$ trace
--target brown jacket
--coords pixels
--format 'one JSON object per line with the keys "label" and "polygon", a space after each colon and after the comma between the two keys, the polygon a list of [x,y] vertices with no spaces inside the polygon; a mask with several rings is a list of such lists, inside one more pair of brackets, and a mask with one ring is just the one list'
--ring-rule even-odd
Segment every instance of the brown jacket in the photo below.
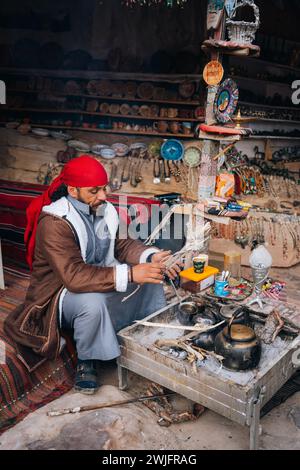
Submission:
{"label": "brown jacket", "polygon": [[[5,332],[15,341],[20,358],[29,370],[33,370],[47,358],[56,358],[59,353],[60,339],[57,317],[59,297],[64,287],[68,290],[75,293],[98,292],[107,292],[115,290],[115,267],[101,267],[85,264],[74,231],[68,221],[56,216],[48,214],[43,212],[40,217],[37,231],[35,253],[32,273],[30,283],[24,303],[15,309],[7,318],[4,325]],[[115,258],[122,263],[134,265],[139,263],[141,254],[147,249],[140,241],[136,241],[129,238],[122,240],[116,237],[115,242]]]}

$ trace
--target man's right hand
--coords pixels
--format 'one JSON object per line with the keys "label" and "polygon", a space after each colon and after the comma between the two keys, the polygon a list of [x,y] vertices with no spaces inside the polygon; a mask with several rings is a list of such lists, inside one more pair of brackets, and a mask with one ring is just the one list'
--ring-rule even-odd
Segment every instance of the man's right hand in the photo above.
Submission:
{"label": "man's right hand", "polygon": [[133,276],[133,282],[140,284],[150,283],[153,284],[161,284],[164,278],[163,274],[163,270],[164,266],[160,263],[156,263],[146,263],[137,265],[132,268]]}

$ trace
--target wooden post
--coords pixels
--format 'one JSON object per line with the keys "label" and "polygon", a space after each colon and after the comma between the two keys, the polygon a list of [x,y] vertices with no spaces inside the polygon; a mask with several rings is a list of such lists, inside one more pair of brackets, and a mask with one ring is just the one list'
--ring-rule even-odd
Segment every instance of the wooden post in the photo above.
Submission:
{"label": "wooden post", "polygon": [[[202,156],[199,179],[198,192],[198,200],[209,197],[213,197],[215,194],[215,190],[217,171],[218,162],[212,159],[214,156],[218,154],[219,150],[220,142],[211,140],[205,139],[203,145]],[[218,88],[217,86],[208,86],[207,91],[206,118],[206,124],[213,124],[215,120],[213,107],[215,98]],[[225,10],[223,13],[223,19],[221,20],[219,28],[214,32],[214,39],[220,39],[224,36],[225,28]],[[220,61],[219,53],[215,51],[212,51],[211,56],[211,60],[216,60]]]}

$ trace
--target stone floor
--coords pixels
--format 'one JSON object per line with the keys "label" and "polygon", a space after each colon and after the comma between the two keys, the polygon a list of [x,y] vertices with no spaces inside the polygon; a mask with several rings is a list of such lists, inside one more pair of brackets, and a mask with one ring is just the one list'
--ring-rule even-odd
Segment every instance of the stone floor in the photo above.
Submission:
{"label": "stone floor", "polygon": [[[0,436],[0,450],[9,449],[84,449],[131,450],[135,449],[156,450],[201,450],[208,449],[223,450],[247,449],[249,445],[249,430],[207,409],[197,421],[180,424],[174,424],[167,428],[157,425],[157,416],[141,403],[137,403],[58,417],[47,417],[47,411],[54,409],[111,402],[133,396],[141,395],[147,387],[147,381],[131,373],[128,392],[120,392],[117,386],[117,370],[114,361],[102,365],[100,373],[103,385],[94,396],[84,396],[72,391],[29,415],[21,422]],[[297,393],[280,406],[274,409],[261,420],[262,432],[260,439],[260,449],[269,449],[300,450],[300,393]],[[288,281],[290,300],[297,301],[300,297],[300,266],[287,270],[277,270],[271,273],[279,279]],[[191,409],[191,402],[177,396],[177,405],[184,409]]]}
{"label": "stone floor", "polygon": [[[127,393],[118,390],[116,367],[115,363],[108,363],[102,370],[102,380],[104,384],[94,396],[88,397],[72,391],[28,416],[20,423],[0,436],[0,450],[47,449],[135,450],[242,450],[249,449],[249,430],[207,409],[197,421],[171,425],[168,429],[157,424],[157,416],[142,403],[138,403],[56,417],[48,417],[46,411],[115,401],[133,397],[130,390],[134,390],[134,395],[146,385],[145,380],[130,373],[130,387]],[[273,410],[261,420],[262,432],[260,439],[260,449],[277,450],[300,450],[300,393],[297,393],[285,403]],[[190,409],[192,403],[182,397],[176,407],[183,409]]]}

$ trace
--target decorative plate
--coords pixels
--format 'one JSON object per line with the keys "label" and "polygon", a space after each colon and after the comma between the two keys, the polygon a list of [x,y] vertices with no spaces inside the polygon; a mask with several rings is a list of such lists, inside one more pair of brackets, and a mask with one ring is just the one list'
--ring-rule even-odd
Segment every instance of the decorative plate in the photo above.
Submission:
{"label": "decorative plate", "polygon": [[129,147],[125,144],[121,143],[116,143],[111,146],[111,147],[115,152],[117,157],[118,156],[123,156],[127,155],[129,151]]}
{"label": "decorative plate", "polygon": [[45,137],[49,135],[49,131],[47,129],[37,128],[33,128],[32,131],[32,133],[38,136],[42,136]]}
{"label": "decorative plate", "polygon": [[194,146],[193,146],[186,148],[184,155],[183,160],[186,165],[191,168],[194,168],[199,166],[201,162],[201,156],[202,154],[200,149]]}
{"label": "decorative plate", "polygon": [[130,145],[130,150],[136,150],[138,149],[145,150],[147,149],[147,145],[145,143],[141,142],[137,142]]}
{"label": "decorative plate", "polygon": [[232,120],[232,118],[235,113],[237,107],[239,96],[239,92],[237,84],[231,79],[226,79],[219,87],[218,91],[215,98],[214,107],[214,111],[217,121],[221,123],[226,123]]}
{"label": "decorative plate", "polygon": [[184,81],[186,82],[181,83],[178,90],[181,97],[187,99],[192,97],[195,92],[195,86],[194,82],[188,81]]}
{"label": "decorative plate", "polygon": [[101,113],[105,114],[109,113],[110,107],[110,105],[109,104],[104,102],[103,104],[102,102],[99,109]]}
{"label": "decorative plate", "polygon": [[182,144],[179,140],[174,139],[170,139],[166,141],[165,141],[161,148],[161,155],[165,160],[169,160],[176,161],[181,160],[184,154],[184,148]]}
{"label": "decorative plate", "polygon": [[75,148],[77,151],[82,152],[89,152],[90,150],[90,146],[87,144],[86,144],[83,142],[75,140],[69,140],[68,142],[68,146],[71,147]]}
{"label": "decorative plate", "polygon": [[125,103],[120,106],[120,113],[123,115],[127,115],[129,114],[131,109],[129,105],[126,103]]}
{"label": "decorative plate", "polygon": [[139,98],[146,99],[151,99],[153,96],[154,90],[154,86],[150,83],[142,83],[138,86],[137,90],[137,94]]}
{"label": "decorative plate", "polygon": [[56,138],[54,139],[68,140],[72,139],[72,136],[69,134],[65,133],[61,131],[51,131],[50,133],[51,137]]}
{"label": "decorative plate", "polygon": [[148,118],[146,117],[150,117],[151,112],[150,107],[146,105],[142,105],[139,109],[139,114],[143,117]]}
{"label": "decorative plate", "polygon": [[89,81],[86,87],[87,92],[91,95],[95,95],[98,94],[97,91],[97,83],[99,83],[95,80],[90,80],[92,81]]}
{"label": "decorative plate", "polygon": [[105,148],[109,148],[109,146],[107,145],[99,144],[95,144],[97,145],[93,145],[91,148],[92,153],[96,155],[101,156],[101,151]]}
{"label": "decorative plate", "polygon": [[116,153],[113,149],[108,147],[109,148],[102,148],[102,150],[100,152],[100,156],[105,159],[111,159],[116,157]]}
{"label": "decorative plate", "polygon": [[112,83],[108,80],[99,80],[101,81],[97,81],[96,87],[97,91],[97,94],[99,94],[103,96],[108,96],[111,94],[112,90]]}

